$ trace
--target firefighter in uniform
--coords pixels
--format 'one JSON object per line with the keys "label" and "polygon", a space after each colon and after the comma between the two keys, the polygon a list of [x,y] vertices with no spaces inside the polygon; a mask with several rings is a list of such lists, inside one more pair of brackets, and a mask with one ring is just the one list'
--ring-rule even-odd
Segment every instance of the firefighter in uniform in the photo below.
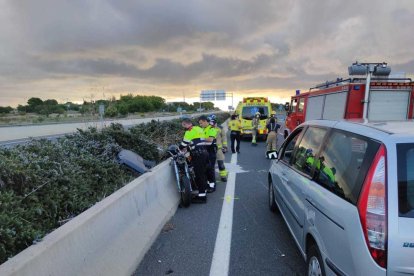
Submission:
{"label": "firefighter in uniform", "polygon": [[215,182],[216,184],[215,175],[215,166],[217,155],[217,147],[216,143],[217,131],[214,127],[209,124],[208,119],[206,116],[202,115],[203,116],[200,116],[198,121],[200,125],[203,129],[205,138],[207,143],[210,143],[207,147],[208,154],[209,158],[208,162],[207,177],[209,187],[207,189],[208,192],[214,192],[215,190]]}
{"label": "firefighter in uniform", "polygon": [[197,126],[193,126],[192,121],[188,118],[184,118],[182,121],[182,125],[186,130],[182,141],[180,145],[181,150],[185,149],[189,149],[192,157],[192,163],[194,168],[195,178],[196,183],[198,187],[199,192],[198,197],[202,199],[206,200],[207,184],[206,175],[207,171],[208,157],[208,153],[206,149],[206,142],[205,142],[203,129]]}
{"label": "firefighter in uniform", "polygon": [[252,145],[257,145],[256,140],[256,138],[258,134],[258,130],[260,122],[260,112],[256,112],[255,116],[252,120]]}
{"label": "firefighter in uniform", "polygon": [[268,130],[267,141],[267,149],[266,156],[269,151],[274,151],[276,150],[277,138],[277,132],[281,126],[277,123],[277,121],[275,117],[271,117],[269,120],[268,124],[266,126]]}
{"label": "firefighter in uniform", "polygon": [[270,121],[271,117],[272,118],[278,119],[276,117],[276,113],[277,112],[273,111],[272,110],[271,115],[266,121],[266,125],[268,125]]}
{"label": "firefighter in uniform", "polygon": [[[240,153],[240,139],[242,127],[242,126],[240,121],[235,114],[231,116],[231,119],[229,123],[228,122],[228,127],[230,131],[231,147],[232,153]],[[237,142],[237,146],[235,148],[235,141]]]}
{"label": "firefighter in uniform", "polygon": [[225,155],[224,155],[227,151],[227,137],[225,130],[222,128],[217,126],[217,123],[215,115],[210,115],[209,121],[212,126],[217,130],[216,142],[217,146],[217,162],[219,170],[219,175],[222,181],[227,181],[227,177],[228,173],[224,165]]}

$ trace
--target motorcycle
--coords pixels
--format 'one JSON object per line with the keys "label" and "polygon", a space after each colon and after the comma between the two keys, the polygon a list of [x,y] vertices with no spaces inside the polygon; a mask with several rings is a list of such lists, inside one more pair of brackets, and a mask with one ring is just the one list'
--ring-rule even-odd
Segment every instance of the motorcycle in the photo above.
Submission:
{"label": "motorcycle", "polygon": [[181,201],[180,203],[182,207],[187,207],[191,204],[192,198],[198,196],[198,188],[195,181],[195,176],[193,168],[191,165],[190,159],[191,157],[188,152],[184,152],[180,151],[179,147],[175,145],[170,145],[167,151],[171,157],[175,175],[176,179],[177,187],[180,194]]}

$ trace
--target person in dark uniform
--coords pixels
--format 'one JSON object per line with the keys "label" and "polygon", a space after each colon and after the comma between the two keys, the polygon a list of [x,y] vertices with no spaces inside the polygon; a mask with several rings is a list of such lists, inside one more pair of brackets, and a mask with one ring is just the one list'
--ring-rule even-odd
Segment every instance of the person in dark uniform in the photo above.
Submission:
{"label": "person in dark uniform", "polygon": [[180,149],[189,149],[192,159],[192,163],[194,168],[195,178],[196,183],[198,187],[199,191],[198,198],[206,200],[207,184],[207,178],[206,180],[207,170],[209,161],[208,154],[206,147],[207,147],[208,143],[206,143],[203,129],[197,126],[193,126],[192,121],[188,118],[184,118],[182,121],[182,125],[186,130],[182,141],[180,145]]}
{"label": "person in dark uniform", "polygon": [[217,129],[215,128],[210,124],[209,123],[209,119],[205,116],[203,115],[199,117],[199,123],[200,125],[203,129],[205,138],[207,143],[211,144],[207,146],[207,150],[209,155],[209,160],[207,172],[207,179],[209,187],[208,187],[207,191],[210,192],[214,192],[216,188],[215,185],[216,181],[215,176],[215,165],[217,157],[217,145],[216,143]]}

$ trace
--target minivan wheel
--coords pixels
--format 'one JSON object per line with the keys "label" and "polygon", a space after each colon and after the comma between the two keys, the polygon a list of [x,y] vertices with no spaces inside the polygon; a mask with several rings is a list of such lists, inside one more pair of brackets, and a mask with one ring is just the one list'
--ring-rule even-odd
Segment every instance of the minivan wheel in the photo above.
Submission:
{"label": "minivan wheel", "polygon": [[269,207],[270,211],[274,212],[274,214],[277,210],[277,206],[275,202],[274,191],[273,185],[271,179],[269,182],[268,194],[269,202]]}
{"label": "minivan wheel", "polygon": [[324,276],[326,275],[324,269],[323,262],[319,251],[316,245],[312,245],[309,249],[308,251],[307,258],[308,276]]}

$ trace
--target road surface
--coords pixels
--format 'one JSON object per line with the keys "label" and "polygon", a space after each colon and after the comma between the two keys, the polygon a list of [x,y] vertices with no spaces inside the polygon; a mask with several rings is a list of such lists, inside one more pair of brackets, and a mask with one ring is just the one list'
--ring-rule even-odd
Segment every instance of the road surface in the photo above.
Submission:
{"label": "road surface", "polygon": [[281,215],[270,212],[268,206],[267,181],[267,171],[272,161],[265,159],[265,147],[263,142],[254,148],[245,140],[241,147],[241,153],[236,155],[226,154],[226,164],[231,173],[227,183],[217,183],[217,191],[209,195],[207,204],[193,204],[188,208],[179,208],[171,220],[167,223],[157,239],[140,264],[134,275],[215,275],[303,275],[307,272],[305,263]]}

